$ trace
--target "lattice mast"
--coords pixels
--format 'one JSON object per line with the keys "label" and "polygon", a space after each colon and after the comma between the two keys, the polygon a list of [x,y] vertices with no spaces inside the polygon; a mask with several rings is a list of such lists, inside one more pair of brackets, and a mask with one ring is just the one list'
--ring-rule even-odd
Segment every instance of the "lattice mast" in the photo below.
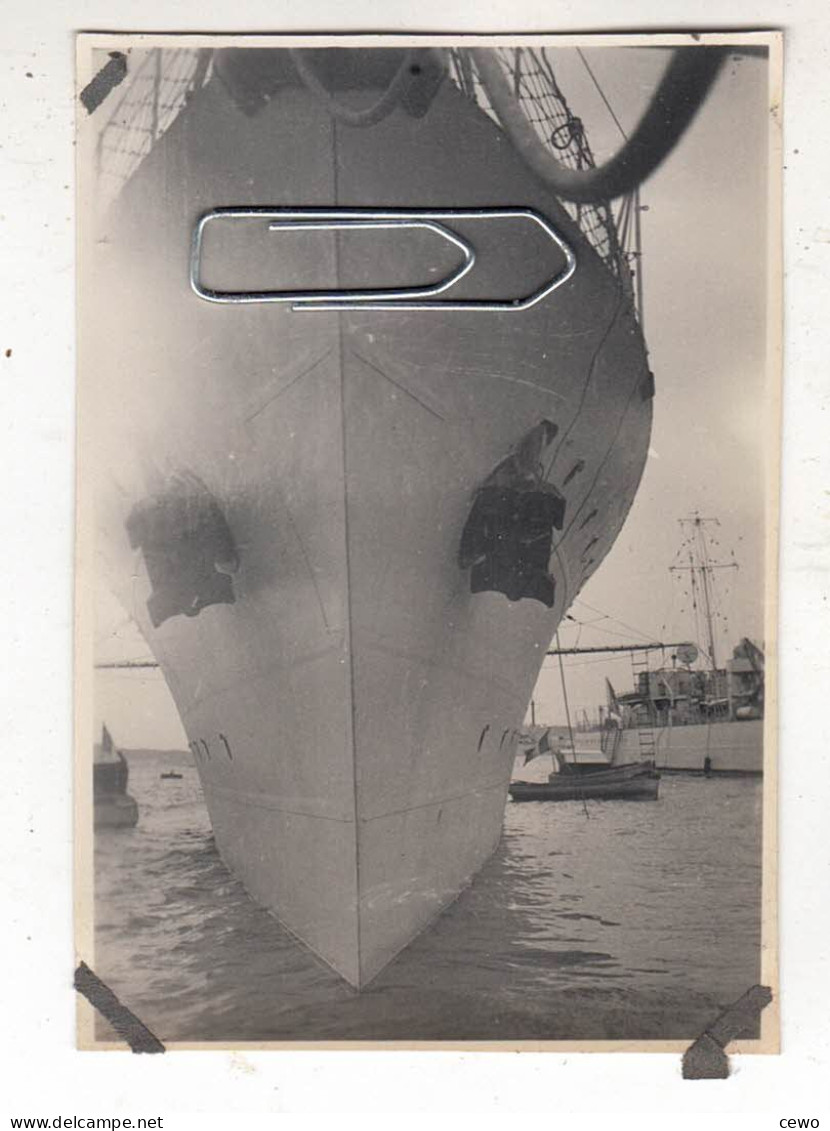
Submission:
{"label": "lattice mast", "polygon": [[682,530],[688,532],[687,545],[689,556],[689,565],[668,567],[671,573],[689,572],[694,605],[697,610],[697,593],[700,592],[708,658],[713,671],[718,671],[718,664],[714,626],[715,588],[715,571],[738,568],[737,562],[717,562],[711,560],[707,527],[720,527],[718,518],[702,518],[696,511],[692,516],[678,520]]}

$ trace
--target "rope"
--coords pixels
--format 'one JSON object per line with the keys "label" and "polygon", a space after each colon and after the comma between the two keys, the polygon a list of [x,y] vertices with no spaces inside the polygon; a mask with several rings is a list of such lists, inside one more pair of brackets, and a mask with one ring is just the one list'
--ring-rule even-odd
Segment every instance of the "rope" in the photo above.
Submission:
{"label": "rope", "polygon": [[[560,651],[561,647],[559,639],[558,627],[555,636],[557,646],[561,684],[571,748],[574,754],[574,763],[576,766],[576,747],[571,720],[562,656]],[[585,817],[589,819],[589,814],[585,795],[580,783],[580,794],[583,806]]]}
{"label": "rope", "polygon": [[610,615],[585,601],[583,598],[576,598],[575,602],[596,613],[603,619],[609,620],[641,639],[649,640],[652,636],[651,632],[645,633],[640,629]]}
{"label": "rope", "polygon": [[676,50],[657,90],[634,132],[614,157],[599,167],[579,170],[568,169],[545,147],[514,97],[502,67],[490,51],[477,48],[471,50],[475,64],[492,106],[504,129],[527,164],[558,195],[567,200],[585,203],[606,202],[632,191],[648,178],[676,145],[702,104],[726,57],[726,50],[713,48],[689,48]]}
{"label": "rope", "polygon": [[622,136],[627,142],[628,136],[621,124],[612,106],[588,62],[582,50],[578,48],[577,53],[610,115]]}
{"label": "rope", "polygon": [[344,107],[335,100],[319,78],[301,50],[290,49],[291,59],[301,79],[308,89],[323,103],[330,114],[338,121],[349,126],[364,127],[374,125],[387,116],[397,105],[413,75],[419,73],[416,68],[417,49],[411,49],[405,52],[403,60],[386,90],[375,103],[364,109],[356,110]]}

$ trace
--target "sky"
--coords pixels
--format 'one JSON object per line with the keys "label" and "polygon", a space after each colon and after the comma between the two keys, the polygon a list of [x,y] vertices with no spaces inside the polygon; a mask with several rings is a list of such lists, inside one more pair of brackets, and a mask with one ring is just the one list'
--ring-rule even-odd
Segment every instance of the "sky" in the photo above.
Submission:
{"label": "sky", "polygon": [[[560,629],[561,646],[621,645],[628,641],[697,639],[686,583],[668,572],[683,541],[678,520],[695,512],[718,519],[712,558],[729,561],[733,552],[740,568],[719,573],[718,650],[724,658],[743,635],[763,640],[763,552],[765,483],[775,438],[767,428],[766,325],[766,234],[767,78],[763,59],[740,56],[727,63],[702,110],[676,149],[642,188],[644,327],[656,389],[651,447],[640,489],[618,541],[580,595]],[[95,707],[96,720],[106,719],[118,744],[127,747],[186,748],[186,738],[162,677],[157,672],[99,671]],[[669,53],[660,49],[592,48],[583,53],[625,132],[632,130],[665,68]],[[582,117],[598,162],[611,155],[623,139],[576,51],[550,52],[558,80],[575,113]],[[631,684],[630,657],[625,653],[618,658],[575,657],[565,661],[566,686],[572,715],[593,711],[605,700],[605,678],[622,692]],[[103,591],[97,594],[96,660],[149,659],[149,649],[114,597]],[[537,721],[559,724],[566,722],[557,659],[547,658],[533,696]]]}
{"label": "sky", "polygon": [[[695,512],[719,519],[712,559],[730,562],[733,551],[740,569],[717,573],[719,602],[724,616],[716,625],[720,663],[744,635],[763,640],[763,553],[765,486],[771,442],[766,425],[766,230],[767,80],[764,60],[746,57],[728,62],[706,103],[675,151],[643,187],[644,327],[656,389],[651,447],[640,489],[619,538],[570,611],[585,627],[565,620],[559,632],[562,647],[624,644],[626,640],[699,641],[683,576],[668,573],[684,538],[678,520]],[[629,132],[666,62],[663,51],[633,50],[622,65],[620,50],[584,53],[624,129]],[[605,677],[620,691],[631,688],[630,655],[609,661],[586,655],[565,660],[566,686],[571,713],[590,712],[605,701]],[[598,157],[607,156],[620,139],[600,101],[583,81],[578,106]],[[558,659],[547,658],[534,695],[537,721],[565,723]],[[577,103],[578,69],[572,59],[568,69]],[[599,621],[598,612],[617,619]]]}

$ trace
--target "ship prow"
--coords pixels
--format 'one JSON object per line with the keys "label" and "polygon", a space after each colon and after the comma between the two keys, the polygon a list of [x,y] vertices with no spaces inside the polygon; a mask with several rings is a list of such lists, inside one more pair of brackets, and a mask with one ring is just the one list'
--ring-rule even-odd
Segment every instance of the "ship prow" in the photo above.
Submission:
{"label": "ship prow", "polygon": [[[253,806],[248,798],[212,797],[211,814],[224,861],[242,879],[254,899],[272,912],[287,929],[352,986],[362,988],[442,912],[472,880],[498,842],[506,787],[500,781],[498,787],[421,805],[405,811],[350,821],[277,812],[266,804]],[[480,828],[490,829],[490,838],[482,843]],[[470,829],[466,838],[459,836],[459,826]]]}

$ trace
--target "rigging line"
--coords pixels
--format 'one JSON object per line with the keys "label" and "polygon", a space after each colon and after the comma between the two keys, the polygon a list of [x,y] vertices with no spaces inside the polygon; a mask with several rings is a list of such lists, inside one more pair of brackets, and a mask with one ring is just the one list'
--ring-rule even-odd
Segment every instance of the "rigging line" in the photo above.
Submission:
{"label": "rigging line", "polygon": [[[623,640],[628,643],[635,643],[630,639],[634,633],[629,631],[623,634],[608,628],[604,628],[593,621],[589,626],[595,630]],[[636,642],[642,639],[644,634],[636,633]]]}
{"label": "rigging line", "polygon": [[632,194],[624,196],[616,221],[618,232],[619,243],[625,253],[628,245],[632,205]]}
{"label": "rigging line", "polygon": [[600,621],[609,619],[604,617],[595,620],[586,622],[580,621],[574,619],[573,623],[579,626],[581,632],[582,628],[588,628],[623,639],[628,640],[633,636],[635,638],[632,642],[638,642],[644,638],[648,638],[650,634],[636,633],[627,630],[621,633],[611,628],[602,626]]}
{"label": "rigging line", "polygon": [[652,634],[643,632],[642,629],[636,627],[608,614],[596,607],[591,605],[582,598],[576,598],[575,602],[600,615],[622,627],[629,630],[644,639],[649,639]]}
{"label": "rigging line", "polygon": [[604,620],[608,620],[609,618],[606,614],[602,614],[590,621],[581,620],[577,617],[569,613],[566,619],[579,626],[580,628],[585,627],[591,627],[599,623]]}
{"label": "rigging line", "polygon": [[[570,713],[564,670],[563,659],[561,652],[561,646],[559,638],[558,628],[555,634],[557,647],[562,691],[571,748],[576,757],[576,748]],[[580,790],[586,818],[589,816],[584,791]]]}
{"label": "rigging line", "polygon": [[[568,116],[573,116],[556,79],[554,69],[548,58],[547,51],[547,47],[540,47],[539,57],[544,65],[538,68],[547,77],[554,100],[557,100],[562,105],[566,121]],[[536,54],[531,50],[531,55]]]}
{"label": "rigging line", "polygon": [[582,61],[595,87],[624,140],[628,141],[628,135],[621,124],[613,108],[588,62],[582,50],[577,47],[577,53]]}
{"label": "rigging line", "polygon": [[[654,635],[653,633],[644,632],[631,626],[619,621],[612,617],[606,614],[601,614],[595,618],[589,621],[580,620],[576,617],[571,616],[569,617],[574,623],[588,627],[596,627],[600,625],[602,621],[608,621],[625,630],[625,635],[634,635],[638,640],[643,639],[647,639]],[[606,627],[605,629],[600,628],[600,631],[610,631]]]}

